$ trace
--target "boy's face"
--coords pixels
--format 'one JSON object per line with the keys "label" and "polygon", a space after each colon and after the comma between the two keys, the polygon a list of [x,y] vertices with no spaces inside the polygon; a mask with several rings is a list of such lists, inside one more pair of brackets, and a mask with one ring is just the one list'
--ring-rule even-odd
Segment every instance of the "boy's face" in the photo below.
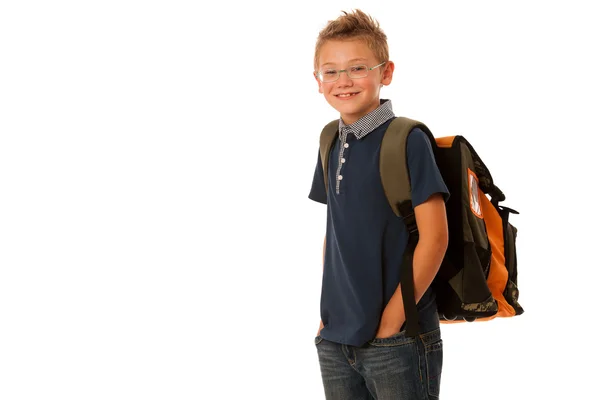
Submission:
{"label": "boy's face", "polygon": [[[324,94],[325,98],[330,105],[339,112],[345,124],[352,124],[365,115],[379,107],[380,103],[379,95],[381,86],[391,84],[394,67],[393,62],[389,61],[383,65],[368,72],[366,77],[352,79],[343,71],[335,82],[321,82],[315,72],[315,78],[318,82],[319,92]],[[329,69],[341,70],[353,66],[362,64],[370,68],[388,60],[378,60],[363,40],[357,39],[355,40],[330,40],[323,45],[320,52],[318,70]],[[339,95],[352,94],[349,96],[341,96]]]}

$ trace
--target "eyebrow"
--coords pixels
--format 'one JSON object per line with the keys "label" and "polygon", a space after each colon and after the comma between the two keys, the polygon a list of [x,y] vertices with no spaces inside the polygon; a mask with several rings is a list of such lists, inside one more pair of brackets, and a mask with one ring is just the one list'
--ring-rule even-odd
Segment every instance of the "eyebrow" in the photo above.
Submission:
{"label": "eyebrow", "polygon": [[[348,61],[350,63],[357,61],[365,61],[368,59],[366,58],[354,58]],[[335,65],[335,63],[331,62],[326,63],[322,64],[322,67],[328,65]]]}

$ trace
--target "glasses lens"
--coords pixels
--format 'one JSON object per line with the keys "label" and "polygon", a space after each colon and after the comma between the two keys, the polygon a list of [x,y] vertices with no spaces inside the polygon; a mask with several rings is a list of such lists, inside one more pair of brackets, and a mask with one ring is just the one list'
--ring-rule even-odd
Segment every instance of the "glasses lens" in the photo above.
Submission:
{"label": "glasses lens", "polygon": [[348,68],[348,72],[350,77],[353,78],[362,78],[367,76],[368,70],[367,66],[365,65],[355,65],[357,66],[352,66]]}
{"label": "glasses lens", "polygon": [[325,82],[329,82],[337,80],[338,76],[338,71],[334,69],[326,69],[320,71],[320,76],[322,81]]}

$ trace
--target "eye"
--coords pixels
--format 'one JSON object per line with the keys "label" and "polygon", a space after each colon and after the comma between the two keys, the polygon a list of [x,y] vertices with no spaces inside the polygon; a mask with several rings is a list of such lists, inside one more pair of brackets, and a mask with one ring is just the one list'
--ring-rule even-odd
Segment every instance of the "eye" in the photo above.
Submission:
{"label": "eye", "polygon": [[337,73],[337,71],[333,69],[329,69],[322,71],[322,75],[325,76],[335,76]]}
{"label": "eye", "polygon": [[367,69],[366,66],[362,65],[357,65],[359,66],[354,66],[350,67],[350,71],[353,72],[363,72]]}

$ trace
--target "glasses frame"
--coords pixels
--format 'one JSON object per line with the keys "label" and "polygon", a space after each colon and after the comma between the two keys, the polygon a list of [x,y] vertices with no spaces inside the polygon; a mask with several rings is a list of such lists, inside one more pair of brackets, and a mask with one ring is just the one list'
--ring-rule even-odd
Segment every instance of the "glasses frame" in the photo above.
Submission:
{"label": "glasses frame", "polygon": [[369,68],[366,64],[359,64],[351,66],[352,67],[364,66],[367,67],[367,72],[365,76],[358,78],[354,78],[350,77],[348,70],[348,68],[346,69],[336,70],[337,74],[337,75],[336,79],[332,80],[324,81],[323,78],[321,71],[316,71],[316,75],[319,80],[323,83],[329,83],[336,82],[340,77],[342,72],[345,72],[350,79],[361,79],[369,75],[367,73],[385,64],[388,61],[385,61],[375,66]]}

